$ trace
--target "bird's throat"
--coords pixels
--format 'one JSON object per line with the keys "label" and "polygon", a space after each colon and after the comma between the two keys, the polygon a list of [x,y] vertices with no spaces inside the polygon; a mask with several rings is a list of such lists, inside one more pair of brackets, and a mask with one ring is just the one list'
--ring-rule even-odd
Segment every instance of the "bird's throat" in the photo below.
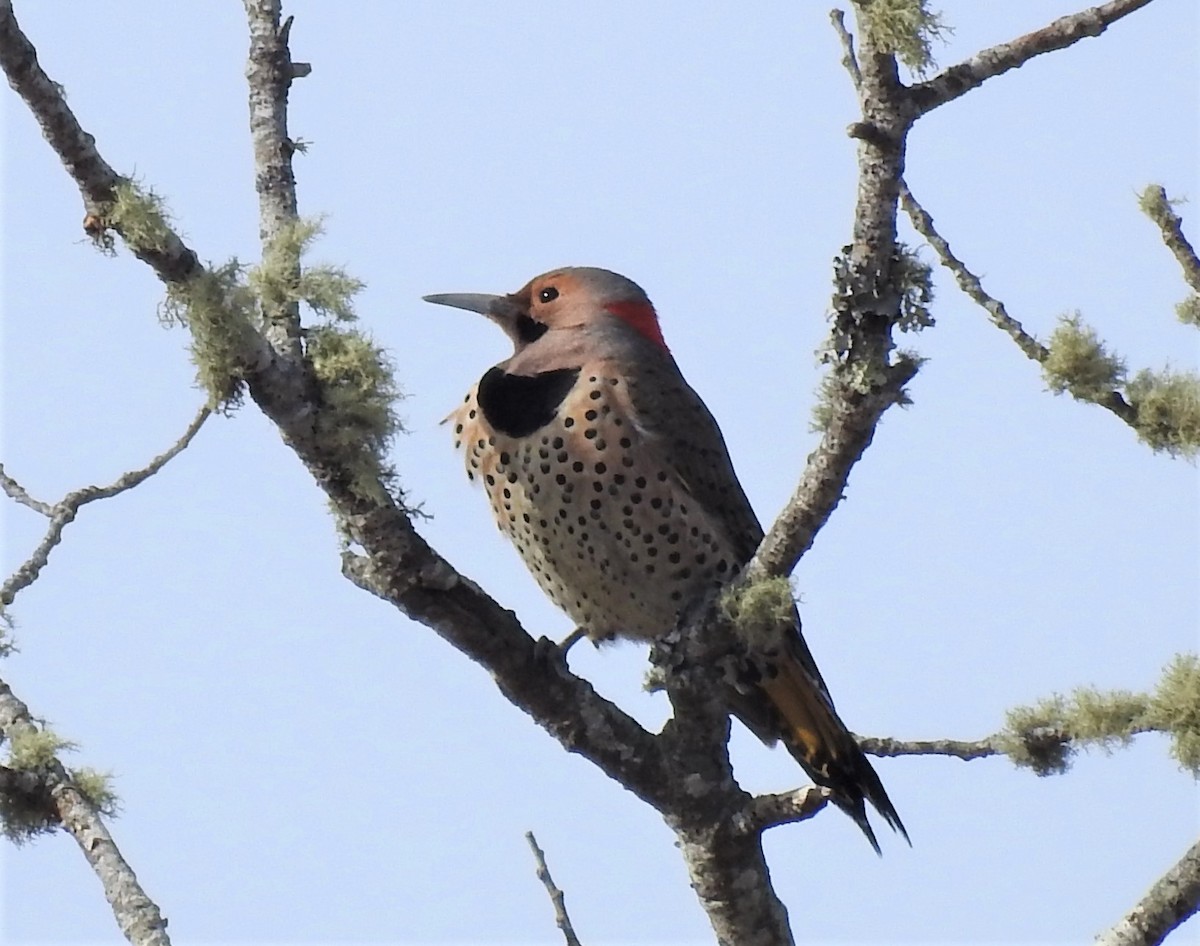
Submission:
{"label": "bird's throat", "polygon": [[554,419],[560,405],[574,386],[580,373],[580,368],[562,368],[531,375],[509,374],[499,367],[493,367],[480,380],[477,391],[477,400],[484,417],[493,429],[500,433],[516,438],[527,437]]}

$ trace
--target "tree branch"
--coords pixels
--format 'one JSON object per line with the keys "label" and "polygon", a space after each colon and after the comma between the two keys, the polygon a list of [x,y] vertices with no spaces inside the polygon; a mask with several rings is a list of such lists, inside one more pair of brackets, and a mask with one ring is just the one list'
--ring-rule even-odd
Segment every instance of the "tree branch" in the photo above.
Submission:
{"label": "tree branch", "polygon": [[[49,79],[38,63],[35,49],[21,30],[13,12],[11,0],[0,0],[0,63],[11,86],[27,104],[42,128],[43,134],[79,188],[85,209],[85,226],[93,236],[104,229],[103,219],[122,179],[95,149],[93,137],[82,129],[65,100],[60,86]],[[149,264],[164,281],[183,281],[201,269],[196,257],[173,232],[161,245],[129,245],[136,256]]]}
{"label": "tree branch", "polygon": [[743,830],[758,833],[773,827],[807,820],[825,808],[831,797],[831,790],[815,785],[809,785],[789,792],[763,795],[754,797],[744,815]]}
{"label": "tree branch", "polygon": [[872,441],[879,421],[889,407],[905,401],[904,387],[916,376],[920,362],[903,355],[893,358],[892,330],[900,319],[903,292],[896,274],[896,222],[898,186],[903,169],[906,137],[913,120],[893,57],[874,50],[866,39],[864,61],[860,64],[841,11],[833,10],[830,18],[844,46],[843,62],[859,95],[862,117],[848,132],[858,140],[859,185],[851,244],[836,263],[837,291],[833,301],[834,325],[826,359],[833,362],[827,417],[820,443],[808,459],[795,492],[766,535],[744,575],[748,581],[791,573],[841,500],[853,468]]}
{"label": "tree branch", "polygon": [[[288,93],[295,74],[288,43],[292,21],[291,17],[281,26],[281,0],[243,0],[250,33],[250,48],[246,73],[249,90],[250,131],[253,145],[260,218],[259,231],[265,260],[282,233],[297,222],[298,206],[292,160],[295,149],[287,130]],[[295,361],[301,358],[299,303],[294,300],[262,299],[267,336],[273,348]],[[286,266],[291,282],[299,281],[300,261],[296,258],[276,263]]]}
{"label": "tree branch", "polygon": [[1196,293],[1200,293],[1200,260],[1191,244],[1183,233],[1181,216],[1176,214],[1164,188],[1159,185],[1151,185],[1141,196],[1140,201],[1143,209],[1160,229],[1163,241],[1176,258],[1182,269],[1185,281]]}
{"label": "tree branch", "polygon": [[1097,946],[1156,946],[1183,922],[1200,910],[1200,840],[1190,847],[1180,860],[1155,882],[1139,902],[1117,924],[1096,939]]}
{"label": "tree branch", "polygon": [[1004,754],[1004,750],[998,747],[996,737],[973,741],[951,740],[915,740],[907,741],[884,737],[863,737],[858,740],[860,746],[865,753],[879,757],[894,757],[916,755],[934,755],[951,756],[967,761]]}
{"label": "tree branch", "polygon": [[200,409],[183,434],[168,450],[154,458],[148,465],[140,469],[124,473],[109,485],[103,487],[89,486],[69,493],[53,506],[34,500],[0,467],[0,483],[9,496],[48,517],[51,522],[45,535],[29,557],[0,587],[0,607],[10,606],[17,593],[34,582],[48,563],[50,553],[61,541],[64,528],[75,519],[81,507],[93,501],[111,498],[137,486],[155,474],[188,446],[211,414],[210,409],[206,406]]}
{"label": "tree branch", "polygon": [[866,392],[846,391],[831,403],[831,416],[816,450],[809,456],[795,491],[765,536],[745,574],[748,581],[789,574],[812,545],[816,536],[842,499],[852,470],[873,440],[876,428],[886,410],[902,400],[904,388],[918,372],[916,362],[903,361],[888,367],[883,382]]}
{"label": "tree branch", "polygon": [[536,876],[541,881],[550,897],[554,909],[556,925],[563,934],[567,946],[581,946],[580,941],[575,933],[566,909],[563,891],[555,885],[545,860],[544,852],[540,848],[533,833],[526,832],[525,837],[534,855],[537,867]]}
{"label": "tree branch", "polygon": [[950,67],[931,79],[913,85],[908,93],[918,117],[971,91],[988,80],[1020,66],[1034,57],[1065,48],[1085,38],[1099,36],[1113,23],[1147,5],[1151,0],[1112,0],[1106,3],[1058,19],[1040,29],[981,51],[963,62]]}
{"label": "tree branch", "polygon": [[54,513],[51,505],[33,498],[27,492],[17,481],[6,473],[1,463],[0,466],[0,486],[6,495],[18,503],[25,506],[42,515],[48,517]]}
{"label": "tree branch", "polygon": [[[953,253],[949,244],[935,228],[933,218],[917,201],[903,180],[900,195],[901,202],[914,227],[936,252],[942,265],[953,274],[960,289],[987,312],[992,323],[1009,335],[1028,358],[1043,365],[1050,356],[1050,350],[1025,331],[1021,323],[1010,316],[1003,303],[985,291],[979,278]],[[1110,411],[1132,428],[1137,430],[1137,411],[1119,391],[1111,390],[1104,397],[1089,401]]]}
{"label": "tree branch", "polygon": [[[131,868],[122,856],[95,807],[72,782],[66,768],[55,758],[40,773],[56,818],[74,838],[93,870],[101,880],[106,897],[122,932],[134,946],[169,946],[165,920],[156,904],[145,894]],[[18,699],[4,682],[0,680],[0,734],[9,741],[38,735],[38,731],[25,704]]]}

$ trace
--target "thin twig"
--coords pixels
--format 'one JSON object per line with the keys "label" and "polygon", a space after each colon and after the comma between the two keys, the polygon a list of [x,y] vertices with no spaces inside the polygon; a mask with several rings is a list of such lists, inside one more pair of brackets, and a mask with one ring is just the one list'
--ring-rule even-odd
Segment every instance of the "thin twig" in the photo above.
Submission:
{"label": "thin twig", "polygon": [[1200,840],[1190,847],[1180,860],[1158,879],[1136,905],[1117,924],[1096,939],[1098,946],[1156,946],[1181,924],[1200,910]]}
{"label": "thin twig", "polygon": [[865,753],[879,757],[894,757],[916,755],[934,755],[949,756],[968,761],[1004,754],[1003,750],[997,747],[994,738],[970,741],[944,739],[940,740],[900,740],[884,737],[863,737],[858,740],[860,746]]}
{"label": "thin twig", "polygon": [[861,75],[855,51],[853,38],[845,24],[845,13],[840,9],[830,10],[830,19],[843,47],[843,55],[842,64],[849,74],[856,89],[861,85]]}
{"label": "thin twig", "polygon": [[1020,66],[1034,57],[1065,48],[1085,38],[1099,36],[1113,23],[1147,5],[1151,0],[1112,0],[1106,3],[1058,19],[1040,29],[981,51],[963,62],[950,67],[931,79],[912,85],[909,96],[918,117],[979,87],[983,82]]}
{"label": "thin twig", "polygon": [[6,495],[15,501],[46,517],[50,517],[53,513],[53,506],[31,497],[23,487],[13,478],[6,473],[2,464],[0,464],[0,486]]}
{"label": "thin twig", "polygon": [[[129,865],[122,856],[96,808],[73,783],[64,766],[56,758],[42,768],[44,783],[49,793],[56,818],[73,837],[102,883],[105,894],[120,928],[128,940],[136,946],[169,946],[165,920],[156,904],[146,895]],[[38,731],[26,705],[15,696],[7,685],[0,679],[0,732],[6,740],[37,735]]]}
{"label": "thin twig", "polygon": [[935,229],[933,218],[915,199],[906,183],[902,181],[900,187],[900,200],[914,227],[926,240],[938,255],[942,265],[952,273],[961,290],[985,310],[993,323],[1011,337],[1014,341],[1029,358],[1040,363],[1049,358],[1049,350],[1025,331],[1021,323],[1009,315],[1003,303],[990,295],[984,290],[981,281],[954,255],[949,244]]}
{"label": "thin twig", "polygon": [[[933,219],[914,197],[905,182],[901,181],[900,200],[914,227],[936,252],[942,265],[953,274],[960,289],[988,313],[989,320],[1011,337],[1028,358],[1040,364],[1044,363],[1050,355],[1049,349],[1027,332],[1019,321],[1011,317],[1003,303],[985,291],[979,278],[953,253],[949,244],[935,228]],[[1088,403],[1094,403],[1108,410],[1136,430],[1138,416],[1136,410],[1120,392],[1113,390],[1101,399],[1088,399]]]}
{"label": "thin twig", "polygon": [[1142,198],[1142,204],[1155,224],[1159,227],[1165,245],[1170,249],[1182,268],[1185,280],[1195,292],[1200,293],[1200,260],[1191,244],[1183,233],[1181,217],[1175,212],[1164,188],[1160,185],[1151,185]]}
{"label": "thin twig", "polygon": [[576,935],[566,910],[564,892],[554,884],[545,860],[544,853],[537,844],[535,836],[531,831],[526,831],[525,837],[533,853],[537,866],[536,875],[546,889],[554,908],[556,924],[563,934],[567,946],[582,946]]}
{"label": "thin twig", "polygon": [[[28,558],[0,587],[0,608],[9,606],[19,592],[33,583],[47,564],[51,552],[61,541],[64,528],[75,519],[81,507],[96,500],[111,498],[137,486],[155,474],[188,446],[211,414],[211,410],[206,406],[200,409],[181,437],[167,450],[141,469],[124,473],[109,485],[101,487],[90,486],[71,492],[53,506],[33,500],[23,503],[50,517],[50,523],[45,535]],[[9,483],[16,483],[0,469],[6,493],[21,502],[9,488]]]}

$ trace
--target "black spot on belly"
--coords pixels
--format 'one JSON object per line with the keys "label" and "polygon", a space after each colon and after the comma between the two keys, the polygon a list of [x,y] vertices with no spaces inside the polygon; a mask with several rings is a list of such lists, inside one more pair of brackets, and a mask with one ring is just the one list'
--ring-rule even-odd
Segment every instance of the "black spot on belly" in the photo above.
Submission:
{"label": "black spot on belly", "polygon": [[579,375],[579,368],[564,368],[529,376],[509,374],[494,366],[480,380],[477,392],[477,400],[489,424],[498,432],[513,437],[525,437],[540,429],[554,418],[560,404],[574,385]]}

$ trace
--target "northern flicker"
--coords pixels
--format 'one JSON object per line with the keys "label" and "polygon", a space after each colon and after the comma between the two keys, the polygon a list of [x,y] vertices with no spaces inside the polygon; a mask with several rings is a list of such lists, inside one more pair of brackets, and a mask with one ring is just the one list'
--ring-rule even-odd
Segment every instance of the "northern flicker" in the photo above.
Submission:
{"label": "northern flicker", "polygon": [[[510,295],[462,294],[429,295],[424,300],[481,313],[499,325],[513,342],[514,355],[486,371],[451,416],[456,446],[464,450],[468,478],[483,483],[499,528],[507,535],[545,593],[596,642],[617,637],[647,642],[673,629],[681,609],[728,581],[750,561],[764,532],[737,478],[719,428],[701,399],[684,380],[663,338],[656,312],[644,291],[630,279],[604,269],[575,267],[550,271]],[[879,846],[866,814],[866,800],[907,840],[907,833],[875,771],[839,717],[801,632],[798,613],[793,626],[777,631],[777,639],[748,641],[739,680],[723,696],[730,710],[768,745],[780,739],[814,781],[831,789],[833,801],[857,823],[878,853]]]}

